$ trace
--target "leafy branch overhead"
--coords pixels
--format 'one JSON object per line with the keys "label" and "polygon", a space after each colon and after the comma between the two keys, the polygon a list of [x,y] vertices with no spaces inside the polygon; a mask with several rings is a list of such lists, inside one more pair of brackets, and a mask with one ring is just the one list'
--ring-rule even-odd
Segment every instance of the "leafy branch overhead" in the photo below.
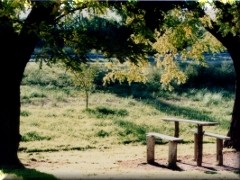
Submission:
{"label": "leafy branch overhead", "polygon": [[[208,52],[217,52],[225,50],[220,42],[206,31],[205,26],[211,28],[213,23],[220,24],[220,30],[224,34],[230,32],[236,34],[239,26],[239,11],[232,0],[228,1],[214,2],[205,0],[197,2],[188,1],[184,2],[179,1],[165,2],[160,1],[149,3],[142,1],[125,1],[121,2],[107,1],[57,0],[55,2],[55,22],[54,26],[48,26],[47,24],[41,23],[40,41],[37,46],[42,50],[36,54],[38,57],[50,64],[61,61],[68,67],[76,67],[81,63],[85,63],[89,60],[87,54],[93,50],[103,54],[107,59],[116,58],[122,63],[127,61],[128,67],[135,66],[135,71],[140,64],[138,72],[140,72],[144,65],[146,70],[149,66],[148,62],[147,55],[155,55],[158,66],[162,72],[161,82],[165,88],[172,89],[175,82],[178,84],[186,82],[187,78],[184,73],[184,70],[179,67],[178,60],[187,60],[191,59],[202,65],[206,65],[204,59],[203,53]],[[1,4],[9,9],[13,12],[12,19],[16,20],[20,16],[22,12],[26,12],[31,6],[36,7],[42,4],[34,1],[25,1],[22,3],[16,3],[19,1],[3,1]],[[109,73],[105,79],[122,81],[130,76],[129,72],[114,68]],[[230,6],[235,15],[230,23],[228,13],[220,13],[226,10],[226,6]],[[131,77],[128,82],[133,82],[146,81],[146,78],[140,78],[135,74],[136,79]],[[210,6],[215,14],[209,15],[206,12]],[[45,4],[47,6],[54,2],[50,2]],[[19,28],[24,24],[18,23]],[[211,18],[215,16],[214,20]],[[146,61],[146,63],[141,62]]]}
{"label": "leafy branch overhead", "polygon": [[[124,22],[119,22],[115,19],[107,19],[98,14],[95,13],[90,10],[88,12],[85,8],[84,10],[75,12],[74,15],[68,15],[64,16],[58,24],[54,28],[50,29],[41,37],[44,51],[40,52],[52,60],[49,62],[55,62],[60,59],[70,66],[74,66],[74,63],[84,62],[88,61],[87,54],[93,50],[101,52],[106,58],[117,57],[122,63],[126,60],[131,60],[132,62],[136,62],[143,57],[146,53],[146,43],[138,42],[136,44],[136,39],[134,35],[133,36],[134,30],[128,27],[122,23]],[[52,34],[56,34],[56,36],[52,37]]]}
{"label": "leafy branch overhead", "polygon": [[167,13],[165,16],[165,22],[161,29],[161,32],[156,31],[156,40],[153,44],[153,48],[157,51],[155,55],[157,60],[157,65],[162,69],[163,73],[161,78],[161,82],[165,88],[172,90],[173,86],[170,84],[176,80],[177,84],[185,83],[187,78],[183,71],[179,66],[179,62],[184,61],[191,60],[197,63],[202,65],[206,65],[206,63],[203,54],[211,52],[210,53],[220,52],[226,50],[219,41],[208,32],[204,28],[202,24],[204,19],[200,18],[196,19],[194,12],[188,11],[184,11],[178,8],[175,8]]}

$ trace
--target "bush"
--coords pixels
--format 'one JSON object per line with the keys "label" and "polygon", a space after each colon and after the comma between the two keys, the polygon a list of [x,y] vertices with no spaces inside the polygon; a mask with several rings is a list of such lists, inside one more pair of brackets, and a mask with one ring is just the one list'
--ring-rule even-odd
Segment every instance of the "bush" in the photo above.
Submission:
{"label": "bush", "polygon": [[222,94],[220,93],[213,93],[215,94],[210,93],[206,93],[203,97],[203,101],[205,105],[216,105],[222,102]]}

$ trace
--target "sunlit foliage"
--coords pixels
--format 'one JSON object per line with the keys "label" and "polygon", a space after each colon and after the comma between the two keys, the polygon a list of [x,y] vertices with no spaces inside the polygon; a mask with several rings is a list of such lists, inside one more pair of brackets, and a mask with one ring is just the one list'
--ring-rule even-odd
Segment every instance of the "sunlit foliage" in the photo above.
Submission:
{"label": "sunlit foliage", "polygon": [[105,85],[111,83],[109,82],[113,82],[118,81],[119,83],[128,82],[129,84],[129,85],[133,82],[144,82],[144,84],[147,80],[148,68],[148,63],[145,61],[140,61],[137,63],[133,63],[129,61],[126,62],[122,64],[118,61],[114,61],[107,64],[109,71],[106,75],[103,80]]}
{"label": "sunlit foliage", "polygon": [[163,73],[161,77],[161,82],[166,89],[172,90],[173,88],[172,83],[175,82],[178,84],[185,83],[187,78],[183,71],[179,66],[180,61],[192,60],[201,65],[206,65],[203,54],[207,52],[216,53],[224,50],[224,48],[219,41],[215,38],[203,28],[202,24],[205,19],[197,18],[193,12],[175,8],[167,13],[166,12],[165,19],[165,23],[161,30],[156,32],[156,41],[153,45],[153,48],[157,51],[156,55],[157,61],[157,65],[162,68]]}

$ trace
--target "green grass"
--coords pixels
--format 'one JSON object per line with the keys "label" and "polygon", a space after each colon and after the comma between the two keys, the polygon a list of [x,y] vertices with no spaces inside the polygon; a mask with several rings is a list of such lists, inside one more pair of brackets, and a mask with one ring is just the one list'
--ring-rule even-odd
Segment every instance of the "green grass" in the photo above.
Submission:
{"label": "green grass", "polygon": [[[193,86],[192,78],[188,84],[176,88],[176,90],[171,92],[161,90],[156,77],[146,84],[134,83],[130,87],[126,84],[121,85],[113,84],[106,87],[99,84],[94,92],[90,95],[89,102],[89,109],[85,111],[85,94],[81,90],[76,88],[72,83],[67,72],[58,66],[51,68],[44,66],[42,70],[38,70],[38,66],[34,63],[29,63],[25,74],[25,78],[21,87],[21,99],[22,103],[21,114],[21,125],[20,130],[23,137],[20,146],[20,151],[33,152],[40,152],[63,151],[78,149],[79,150],[85,150],[93,148],[109,147],[120,144],[145,144],[145,133],[151,131],[155,131],[170,135],[174,135],[174,124],[161,121],[161,117],[172,116],[181,118],[194,119],[205,121],[215,121],[220,123],[220,126],[206,127],[203,128],[207,130],[222,134],[226,134],[229,128],[234,96],[233,88],[229,88],[231,84],[227,84],[226,87],[220,86],[209,85],[210,79],[204,84]],[[196,127],[194,125],[181,123],[180,126],[180,134],[184,139],[184,143],[191,143],[193,139],[193,135],[190,131]],[[215,142],[211,139],[206,139],[205,142]],[[205,76],[207,72],[205,69]]]}
{"label": "green grass", "polygon": [[118,117],[123,117],[128,115],[128,111],[125,109],[116,109],[105,107],[98,107],[95,109],[89,109],[82,111],[87,113],[89,113],[87,114],[94,116],[92,117],[101,118],[108,118],[113,117],[111,118]]}
{"label": "green grass", "polygon": [[132,122],[121,120],[117,120],[119,121],[115,121],[115,124],[121,128],[121,129],[118,133],[122,141],[122,143],[127,144],[131,143],[140,142],[144,144],[145,144],[146,135],[147,131],[147,127],[142,125],[138,125]]}
{"label": "green grass", "polygon": [[[59,66],[50,68],[43,64],[43,69],[39,70],[38,65],[34,63],[29,62],[21,88],[21,122],[20,131],[22,136],[19,151],[29,153],[68,151],[76,150],[81,151],[85,151],[91,149],[111,148],[120,144],[144,145],[146,142],[146,133],[152,131],[160,132],[169,135],[174,135],[174,124],[161,121],[161,117],[175,117],[191,119],[196,119],[202,121],[214,121],[219,122],[219,126],[204,127],[204,130],[222,134],[226,134],[229,128],[234,97],[234,87],[233,83],[234,76],[231,67],[225,64],[214,67],[209,67],[209,69],[194,67],[188,67],[189,80],[185,85],[179,86],[172,92],[162,90],[159,81],[159,72],[154,71],[149,76],[150,81],[145,84],[138,83],[134,83],[130,86],[124,83],[122,85],[116,84],[112,84],[106,87],[101,85],[101,78],[105,72],[103,71],[96,81],[97,87],[94,92],[90,95],[89,102],[89,109],[85,110],[85,94],[79,89],[74,86],[68,73],[64,69]],[[11,171],[2,169],[0,172],[0,178],[19,179],[33,179],[36,177],[40,179],[55,179],[54,176],[31,169]],[[185,144],[193,144],[193,135],[191,130],[196,128],[193,124],[180,123],[180,136],[183,137]],[[215,139],[205,137],[203,143],[215,143]],[[165,143],[159,141],[156,143]],[[240,174],[237,170],[235,173]]]}
{"label": "green grass", "polygon": [[24,142],[33,141],[49,140],[51,140],[51,137],[43,136],[40,135],[34,131],[30,132],[29,132],[23,135],[21,140]]}

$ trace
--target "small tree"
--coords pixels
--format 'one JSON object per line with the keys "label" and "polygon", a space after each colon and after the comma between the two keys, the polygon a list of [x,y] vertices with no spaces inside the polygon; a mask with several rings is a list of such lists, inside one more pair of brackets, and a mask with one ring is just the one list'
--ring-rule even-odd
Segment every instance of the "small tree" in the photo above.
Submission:
{"label": "small tree", "polygon": [[80,68],[72,69],[73,76],[74,75],[73,81],[75,85],[80,87],[85,93],[86,107],[86,109],[88,109],[89,103],[89,96],[90,92],[94,90],[95,87],[94,80],[97,74],[96,68],[88,64],[81,63],[79,67]]}

